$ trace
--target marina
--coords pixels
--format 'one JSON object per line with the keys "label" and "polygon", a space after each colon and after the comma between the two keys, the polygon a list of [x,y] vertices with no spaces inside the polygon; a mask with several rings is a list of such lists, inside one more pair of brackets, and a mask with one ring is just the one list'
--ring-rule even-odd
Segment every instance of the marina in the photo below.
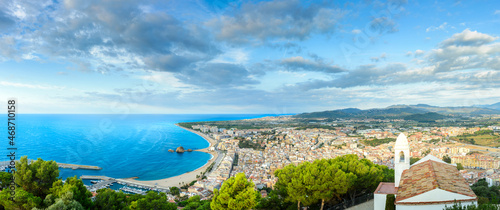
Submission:
{"label": "marina", "polygon": [[109,188],[118,191],[120,190],[127,193],[132,194],[140,194],[145,195],[149,191],[163,192],[166,193],[170,192],[170,188],[164,188],[155,186],[151,186],[139,184],[121,179],[115,179],[111,177],[103,176],[92,176],[84,175],[80,177],[83,180],[89,180],[92,185],[85,185],[89,191],[94,192],[100,189]]}

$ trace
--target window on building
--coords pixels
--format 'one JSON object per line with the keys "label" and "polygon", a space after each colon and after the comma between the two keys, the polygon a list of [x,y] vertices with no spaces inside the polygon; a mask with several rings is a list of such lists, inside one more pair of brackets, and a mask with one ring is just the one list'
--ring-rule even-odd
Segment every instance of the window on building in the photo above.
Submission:
{"label": "window on building", "polygon": [[405,156],[403,151],[401,151],[399,155],[400,159],[400,162],[405,162]]}

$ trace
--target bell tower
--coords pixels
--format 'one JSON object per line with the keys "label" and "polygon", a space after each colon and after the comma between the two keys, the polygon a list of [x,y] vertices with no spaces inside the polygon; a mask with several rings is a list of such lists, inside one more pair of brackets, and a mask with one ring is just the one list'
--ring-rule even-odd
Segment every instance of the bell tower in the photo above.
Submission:
{"label": "bell tower", "polygon": [[396,141],[394,149],[395,153],[395,157],[394,161],[395,167],[395,187],[399,187],[400,182],[402,173],[405,170],[410,168],[410,158],[409,145],[408,141],[406,137],[402,132],[398,137]]}

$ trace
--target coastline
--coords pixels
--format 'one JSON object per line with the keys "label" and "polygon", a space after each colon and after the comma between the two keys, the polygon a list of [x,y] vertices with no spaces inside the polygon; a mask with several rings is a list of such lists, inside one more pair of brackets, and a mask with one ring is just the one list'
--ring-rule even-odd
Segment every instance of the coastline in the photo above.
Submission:
{"label": "coastline", "polygon": [[199,168],[189,172],[179,175],[172,177],[162,179],[145,181],[136,180],[132,178],[119,179],[133,184],[147,185],[152,187],[156,186],[166,188],[175,186],[176,187],[181,187],[184,181],[184,185],[189,183],[197,179],[196,176],[201,174],[199,172],[205,172],[208,167],[217,159],[218,155],[217,151],[209,151],[208,149],[216,144],[215,140],[204,134],[197,131],[180,126],[176,123],[175,125],[190,132],[194,133],[206,140],[209,144],[209,147],[207,148],[195,150],[196,151],[208,153],[212,155],[212,157],[206,164]]}

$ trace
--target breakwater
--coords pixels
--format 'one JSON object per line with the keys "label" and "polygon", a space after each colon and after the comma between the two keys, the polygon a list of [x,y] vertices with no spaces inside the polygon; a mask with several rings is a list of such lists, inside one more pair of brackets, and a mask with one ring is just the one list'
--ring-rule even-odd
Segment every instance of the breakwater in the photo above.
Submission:
{"label": "breakwater", "polygon": [[[58,167],[60,168],[64,168],[79,169],[96,170],[101,170],[102,168],[97,166],[83,165],[73,164],[61,163],[57,163]],[[5,167],[9,165],[10,163],[10,161],[0,161],[0,167],[5,166]],[[31,163],[33,160],[30,159],[29,162]],[[18,161],[17,159],[16,161]]]}

